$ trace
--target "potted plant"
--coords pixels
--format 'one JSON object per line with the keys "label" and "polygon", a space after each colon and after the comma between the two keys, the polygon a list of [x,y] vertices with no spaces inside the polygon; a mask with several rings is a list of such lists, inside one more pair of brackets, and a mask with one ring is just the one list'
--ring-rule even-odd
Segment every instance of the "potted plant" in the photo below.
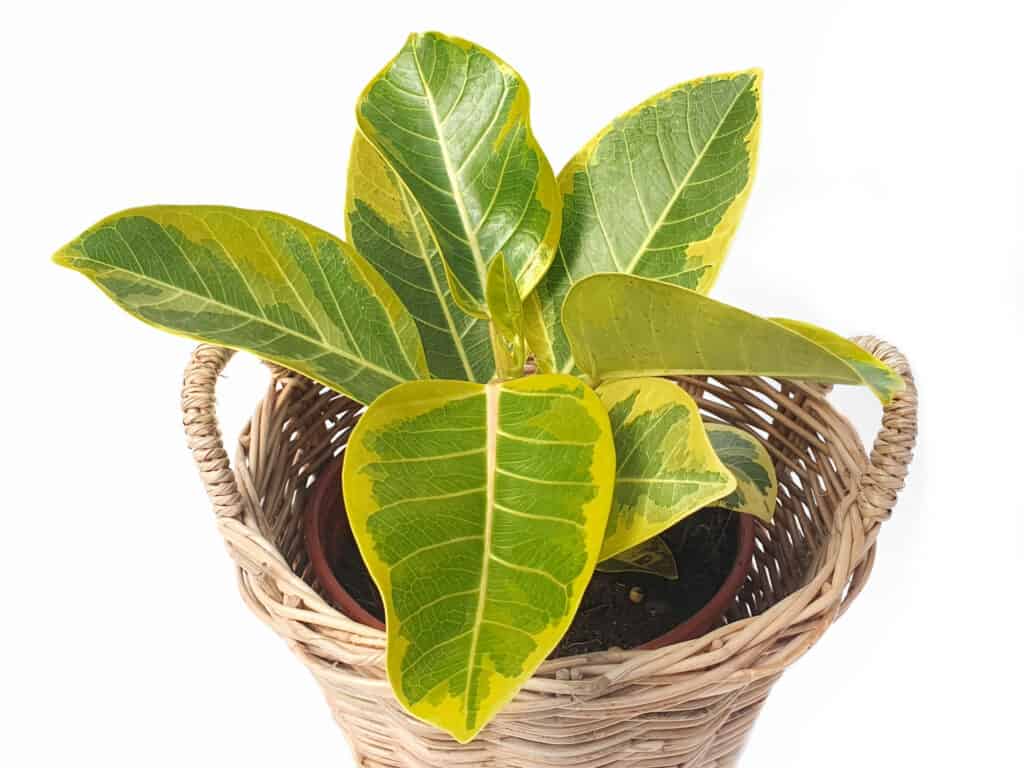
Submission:
{"label": "potted plant", "polygon": [[[613,120],[555,176],[530,127],[528,94],[518,74],[489,51],[463,40],[431,33],[414,35],[361,93],[348,182],[345,240],[281,214],[213,206],[158,206],[128,210],[103,220],[57,252],[56,261],[86,275],[123,309],[157,327],[225,348],[247,350],[363,407],[349,410],[341,464],[322,470],[305,512],[305,542],[318,583],[351,618],[386,627],[386,671],[394,697],[409,714],[468,744],[511,701],[551,653],[571,658],[575,643],[561,644],[589,593],[625,588],[622,604],[680,598],[713,566],[719,569],[699,606],[661,608],[662,620],[641,626],[627,613],[610,617],[615,633],[590,620],[584,650],[661,647],[705,633],[722,615],[746,577],[754,548],[755,520],[768,531],[777,505],[779,456],[792,424],[782,420],[765,436],[750,424],[738,426],[694,398],[738,377],[868,386],[885,405],[905,396],[905,378],[860,345],[804,322],[758,317],[708,297],[752,186],[759,134],[761,73],[755,70],[712,76],[671,87]],[[788,403],[818,397],[822,388],[786,384],[763,395]],[[365,579],[361,601],[346,579]]]}

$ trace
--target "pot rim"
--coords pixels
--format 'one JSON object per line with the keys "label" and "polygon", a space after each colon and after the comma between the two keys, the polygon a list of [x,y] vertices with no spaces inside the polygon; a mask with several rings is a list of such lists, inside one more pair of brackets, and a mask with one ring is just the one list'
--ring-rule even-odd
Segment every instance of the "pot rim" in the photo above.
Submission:
{"label": "pot rim", "polygon": [[[317,580],[333,605],[351,620],[384,632],[385,624],[359,604],[338,580],[326,558],[320,531],[321,512],[329,508],[327,496],[334,490],[338,490],[340,497],[342,457],[334,461],[317,477],[303,511],[305,548]],[[634,648],[638,650],[652,650],[699,637],[708,631],[724,613],[746,579],[751,565],[755,544],[755,520],[748,514],[736,513],[738,517],[738,548],[733,565],[717,592],[699,611],[667,632]]]}

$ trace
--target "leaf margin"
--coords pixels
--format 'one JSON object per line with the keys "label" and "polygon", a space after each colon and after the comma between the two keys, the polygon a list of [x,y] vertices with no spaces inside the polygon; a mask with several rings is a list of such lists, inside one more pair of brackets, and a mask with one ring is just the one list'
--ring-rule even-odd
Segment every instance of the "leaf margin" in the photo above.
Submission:
{"label": "leaf margin", "polygon": [[[585,531],[587,542],[587,562],[580,574],[573,583],[579,586],[568,598],[568,607],[561,626],[550,627],[545,630],[545,639],[522,664],[528,670],[499,700],[491,701],[490,714],[481,718],[475,729],[460,729],[413,710],[403,697],[398,681],[401,673],[399,655],[389,653],[400,646],[395,637],[401,626],[396,622],[388,620],[393,609],[390,594],[390,575],[370,569],[370,574],[384,599],[388,654],[386,662],[387,675],[397,698],[405,710],[418,719],[447,731],[461,744],[470,742],[504,706],[515,697],[526,681],[549,654],[564,635],[577,612],[587,584],[598,562],[604,534],[604,520]],[[596,496],[585,504],[586,514],[596,513],[606,518],[613,494],[615,465],[614,450],[607,414],[595,392],[577,378],[558,374],[526,376],[512,381],[483,383],[435,380],[408,382],[386,392],[372,407],[387,408],[390,400],[399,400],[406,390],[454,386],[471,396],[501,388],[521,390],[527,394],[542,390],[546,384],[559,381],[566,385],[582,389],[583,395],[581,402],[586,412],[603,430],[605,450],[597,451],[589,469],[596,486],[600,477],[605,479]],[[346,461],[343,466],[343,493],[350,510],[348,498],[372,498],[372,482],[358,473],[367,465],[361,437],[371,421],[361,418],[354,428],[346,449]],[[353,534],[361,553],[368,565],[377,561],[372,538],[354,519]],[[494,417],[488,403],[488,420]],[[496,433],[496,423],[488,438]],[[394,421],[402,420],[401,414]]]}
{"label": "leaf margin", "polygon": [[[521,297],[529,296],[542,279],[555,258],[562,222],[562,200],[553,168],[534,134],[530,117],[531,98],[525,79],[501,57],[486,47],[464,38],[445,34],[436,30],[409,33],[401,48],[365,85],[356,101],[356,123],[371,143],[384,153],[366,129],[362,108],[374,86],[385,77],[406,51],[413,50],[420,39],[430,38],[466,51],[474,49],[487,57],[504,76],[514,77],[518,82],[519,88],[512,106],[509,110],[510,117],[521,114],[524,124],[526,146],[535,153],[538,159],[538,179],[534,197],[550,215],[545,233],[531,257],[515,275]],[[462,310],[473,316],[482,318],[487,316],[486,305],[478,299],[456,274],[447,255],[438,244],[453,297]],[[481,299],[486,291],[486,277],[489,261],[477,265]],[[463,204],[457,204],[464,219]],[[449,178],[453,169],[447,168]],[[393,166],[385,154],[385,159]]]}
{"label": "leaf margin", "polygon": [[[773,461],[765,446],[756,436],[745,430],[730,424],[713,421],[705,423],[705,429],[713,448],[723,463],[736,479],[736,488],[729,494],[716,501],[715,505],[737,512],[754,516],[766,524],[771,522],[777,507],[778,487],[778,480]],[[757,486],[757,482],[727,457],[723,456],[718,437],[727,434],[733,436],[752,448],[758,465],[768,476],[768,493]],[[754,503],[751,498],[744,494],[750,490],[749,486],[754,486],[753,490],[759,503]]]}
{"label": "leaf margin", "polygon": [[[281,221],[301,231],[311,232],[333,241],[375,296],[389,319],[394,333],[405,358],[413,372],[420,378],[429,378],[425,353],[415,323],[394,291],[372,266],[345,241],[327,231],[289,215],[261,209],[247,209],[224,205],[176,204],[135,206],[110,214],[85,230],[55,252],[51,258],[55,264],[82,275],[92,283],[122,311],[144,324],[177,337],[250,353],[261,359],[297,372],[325,387],[341,393],[363,404],[374,398],[360,395],[344,385],[329,381],[281,355],[259,352],[245,346],[186,331],[152,320],[134,312],[112,291],[95,278],[96,270],[80,267],[75,260],[96,261],[87,257],[76,256],[75,250],[86,237],[104,227],[112,227],[117,221],[129,218],[142,218],[164,229],[159,217],[168,215],[193,217],[209,229],[209,224],[200,218],[200,213],[217,213],[242,219],[247,216],[259,216]],[[179,291],[181,287],[145,276],[148,281]],[[137,273],[98,262],[102,266],[137,277]],[[390,373],[397,385],[404,382],[397,375]],[[194,294],[203,302],[211,301],[210,297]],[[240,312],[237,308],[226,305],[234,312]]]}
{"label": "leaf margin", "polygon": [[[609,413],[616,449],[615,492],[599,560],[607,560],[652,538],[735,490],[736,480],[715,452],[706,433],[697,402],[675,382],[659,377],[635,377],[605,381],[594,390]],[[635,513],[641,518],[633,522],[626,520],[619,526],[617,517],[624,482],[643,484],[644,478],[634,478],[624,475],[624,462],[632,458],[643,443],[637,443],[623,456],[621,441],[625,429],[645,415],[662,410],[666,412],[679,407],[685,420],[675,419],[671,429],[681,426],[686,430],[685,443],[673,445],[673,449],[685,451],[685,459],[698,462],[699,467],[687,467],[686,471],[719,475],[718,485],[709,478],[700,482],[694,479],[665,481],[656,476],[646,481],[652,485],[668,482],[706,486],[703,491],[673,502],[677,508],[661,520],[650,520],[641,512]],[[629,409],[618,424],[612,413],[615,407],[628,402]],[[651,438],[649,430],[640,436],[649,446]],[[662,459],[659,469],[663,472],[667,469]]]}

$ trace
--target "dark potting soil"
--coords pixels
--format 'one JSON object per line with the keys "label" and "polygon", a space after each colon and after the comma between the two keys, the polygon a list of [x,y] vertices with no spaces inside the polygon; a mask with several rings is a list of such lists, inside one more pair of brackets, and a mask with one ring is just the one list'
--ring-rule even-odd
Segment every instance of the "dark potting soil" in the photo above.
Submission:
{"label": "dark potting soil", "polygon": [[[628,649],[650,641],[689,619],[708,603],[725,581],[735,560],[738,544],[738,522],[735,514],[727,510],[711,507],[702,510],[660,534],[675,556],[679,574],[677,581],[642,573],[594,573],[571,627],[552,653],[551,658],[575,655],[616,647]],[[338,546],[328,553],[332,568],[338,580],[364,609],[384,621],[383,603],[352,538],[339,536]],[[641,600],[636,603],[630,596],[631,592]]]}
{"label": "dark potting soil", "polygon": [[[660,534],[675,556],[679,578],[672,581],[652,574],[622,572],[612,573],[595,572],[585,592],[573,623],[552,654],[552,658],[576,655],[617,647],[627,649],[641,645],[662,635],[688,620],[708,603],[726,580],[737,555],[739,529],[736,515],[728,510],[717,508],[706,508]],[[635,603],[630,596],[631,591],[640,601]]]}

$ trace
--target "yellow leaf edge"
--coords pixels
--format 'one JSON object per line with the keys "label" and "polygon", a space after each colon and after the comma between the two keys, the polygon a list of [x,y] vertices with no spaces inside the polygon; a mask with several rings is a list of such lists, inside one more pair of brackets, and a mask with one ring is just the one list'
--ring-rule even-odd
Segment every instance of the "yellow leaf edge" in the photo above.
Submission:
{"label": "yellow leaf edge", "polygon": [[[623,370],[598,374],[591,370],[584,369],[585,374],[593,382],[600,382],[663,376],[690,375],[762,376],[783,379],[804,379],[854,385],[864,384],[861,375],[838,355],[820,344],[816,344],[844,374],[797,376],[790,374],[768,371],[755,371],[738,369],[692,368],[670,368],[637,370]],[[701,301],[719,305],[744,316],[749,319],[774,325],[779,329],[805,342],[816,343],[806,336],[773,320],[752,313],[730,304],[716,300],[697,291],[651,278],[617,272],[601,272],[586,276],[572,286],[562,306],[561,319],[573,358],[579,366],[580,352],[573,326],[568,321],[567,309],[571,312],[576,308],[569,300],[579,293],[582,286],[591,282],[602,282],[608,279],[621,280],[694,297]]]}
{"label": "yellow leaf edge", "polygon": [[[128,309],[112,292],[91,277],[90,272],[75,265],[71,249],[87,234],[116,220],[130,216],[152,217],[155,212],[195,215],[189,212],[199,209],[216,210],[221,212],[266,215],[285,220],[296,227],[317,233],[337,241],[346,255],[380,300],[390,320],[395,321],[408,311],[395,292],[371,265],[347,242],[325,230],[285,214],[259,209],[244,209],[231,206],[182,204],[184,205],[153,205],[128,208],[105,217],[60,248],[51,257],[52,263],[82,275],[96,286],[118,309],[143,324],[174,336],[194,342],[205,343],[253,355],[259,359],[279,365],[295,372],[294,364],[285,357],[254,351],[242,345],[235,345],[191,334],[144,318]],[[422,341],[410,317],[410,327],[416,335],[408,334],[399,340],[408,361],[415,372],[424,380],[431,378]],[[344,395],[364,405],[369,405],[342,385],[324,380],[304,371],[295,371],[320,385]]]}
{"label": "yellow leaf edge", "polygon": [[[736,489],[715,502],[719,506],[740,513],[749,514],[766,523],[770,523],[777,507],[778,491],[778,479],[774,464],[768,451],[760,439],[749,432],[733,425],[716,422],[705,422],[705,428],[714,449],[714,434],[719,433],[733,434],[752,446],[757,458],[758,465],[765,469],[769,479],[769,491],[765,493],[755,486],[752,490],[759,503],[754,503],[744,495],[745,504],[731,503],[733,494],[747,488],[748,484],[745,479],[742,483],[737,477]],[[736,477],[736,473],[731,470],[727,461],[722,460],[730,474]]]}
{"label": "yellow leaf edge", "polygon": [[[583,388],[583,398],[579,401],[589,416],[599,425],[604,436],[603,445],[596,445],[590,472],[598,492],[584,507],[584,515],[595,514],[603,518],[599,525],[586,525],[587,561],[578,578],[573,582],[563,626],[552,626],[533,636],[537,647],[523,662],[523,677],[487,703],[486,710],[481,706],[476,729],[465,728],[462,710],[441,706],[428,713],[404,698],[399,685],[401,656],[390,651],[399,647],[400,624],[388,620],[393,613],[390,576],[387,567],[371,568],[371,563],[380,564],[372,539],[365,527],[351,519],[353,536],[384,602],[386,634],[386,673],[394,695],[405,711],[417,719],[446,731],[461,744],[469,743],[518,693],[535,670],[548,656],[564,635],[576,614],[586,587],[598,562],[614,488],[615,454],[608,414],[596,393],[577,378],[562,374],[541,374],[503,382],[482,383],[441,380],[408,382],[387,391],[374,402],[372,409],[377,412],[399,405],[392,419],[384,424],[407,419],[452,399],[452,393],[461,390],[464,397],[478,396],[481,392],[503,388],[525,393],[542,393],[560,384]],[[358,470],[375,459],[362,438],[365,431],[382,425],[366,418],[368,410],[356,425],[348,442],[342,476],[343,495],[349,508],[348,499],[357,495],[372,498],[373,482]],[[424,389],[424,396],[410,402],[404,395],[412,388]],[[443,703],[448,704],[454,701],[448,696]]]}
{"label": "yellow leaf edge", "polygon": [[[597,394],[605,408],[610,412],[613,407],[634,392],[645,396],[644,402],[636,400],[625,423],[635,420],[641,413],[666,405],[682,405],[689,415],[687,422],[688,437],[687,441],[691,454],[697,453],[703,464],[702,471],[719,473],[726,479],[720,486],[709,486],[704,494],[697,496],[697,501],[656,523],[635,525],[606,532],[600,556],[601,561],[609,559],[654,537],[698,511],[734,491],[736,487],[736,479],[715,452],[708,436],[696,402],[675,382],[659,377],[637,377],[606,382],[597,388]],[[618,482],[618,466],[615,477]]]}
{"label": "yellow leaf edge", "polygon": [[523,328],[528,350],[533,356],[536,367],[538,373],[556,373],[553,341],[544,320],[542,307],[536,291],[528,296],[524,302]]}
{"label": "yellow leaf edge", "polygon": [[[506,120],[506,124],[521,115],[523,119],[527,146],[537,154],[539,167],[535,198],[550,215],[544,235],[538,243],[534,258],[528,259],[516,278],[520,296],[528,296],[543,278],[555,258],[561,233],[563,203],[557,179],[550,162],[534,134],[530,117],[530,94],[526,82],[514,68],[489,49],[471,41],[434,30],[409,34],[401,48],[369,81],[358,96],[355,109],[357,126],[372,146],[377,147],[365,128],[361,108],[375,84],[384,78],[401,55],[416,44],[422,38],[430,37],[466,51],[476,50],[491,60],[505,76],[515,78],[520,86]],[[472,316],[479,318],[487,318],[486,309],[479,304],[451,270],[443,252],[439,248],[454,300],[459,307]],[[487,275],[481,275],[481,290],[485,289]],[[429,217],[425,217],[432,232],[433,228],[429,221]]]}
{"label": "yellow leaf edge", "polygon": [[[679,580],[678,566],[674,554],[669,546],[659,534],[633,547],[597,564],[596,570],[605,573],[636,572],[660,576],[668,580]],[[653,556],[661,559],[655,561],[659,567],[642,564],[638,564],[638,559]]]}
{"label": "yellow leaf edge", "polygon": [[[709,268],[701,277],[695,290],[706,295],[713,286],[727,254],[727,248],[740,222],[752,189],[758,165],[762,110],[761,92],[764,75],[763,68],[755,67],[749,69],[711,74],[680,82],[668,87],[621,113],[596,133],[566,164],[559,173],[557,178],[560,192],[564,198],[573,192],[576,171],[586,171],[591,157],[605,137],[616,128],[621,121],[639,114],[644,110],[670,98],[680,89],[696,87],[708,81],[733,80],[743,76],[750,76],[753,80],[751,86],[757,105],[756,117],[745,137],[749,160],[749,171],[746,183],[730,204],[710,236],[689,246],[687,255],[706,256],[709,244],[724,240],[726,244],[719,255],[708,263]],[[690,249],[696,249],[696,253],[690,253]]]}
{"label": "yellow leaf edge", "polygon": [[844,362],[860,379],[862,384],[869,388],[883,405],[889,405],[895,396],[906,389],[906,384],[903,378],[890,367],[855,343],[836,333],[804,321],[781,318],[770,318],[771,321],[812,341],[830,352]]}

